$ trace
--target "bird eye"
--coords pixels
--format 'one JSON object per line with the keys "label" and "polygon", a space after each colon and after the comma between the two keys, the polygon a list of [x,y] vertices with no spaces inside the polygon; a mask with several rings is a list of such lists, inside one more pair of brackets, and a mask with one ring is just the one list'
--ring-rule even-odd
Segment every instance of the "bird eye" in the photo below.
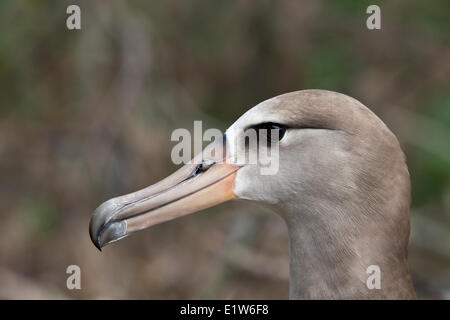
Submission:
{"label": "bird eye", "polygon": [[273,142],[277,142],[281,140],[284,136],[286,132],[286,128],[283,126],[279,124],[273,123],[264,123],[258,126],[257,125],[257,130],[263,129],[267,130],[266,136],[268,141]]}

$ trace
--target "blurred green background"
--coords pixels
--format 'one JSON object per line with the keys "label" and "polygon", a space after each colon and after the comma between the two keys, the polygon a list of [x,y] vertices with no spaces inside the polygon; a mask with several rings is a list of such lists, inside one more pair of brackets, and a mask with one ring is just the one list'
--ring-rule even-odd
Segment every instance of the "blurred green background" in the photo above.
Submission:
{"label": "blurred green background", "polygon": [[[266,99],[286,92],[309,88],[331,89],[355,97],[381,117],[398,137],[407,156],[412,182],[412,230],[410,246],[410,264],[419,298],[450,298],[450,2],[446,0],[427,1],[297,1],[285,0],[235,1],[187,0],[165,1],[85,1],[1,0],[0,8],[0,298],[288,298],[288,253],[286,227],[278,216],[248,203],[232,202],[146,230],[107,248],[100,254],[89,241],[88,224],[91,213],[103,200],[139,189],[157,181],[176,169],[170,159],[171,147],[170,134],[176,127],[192,129],[194,120],[203,120],[203,128],[225,129],[249,108]],[[70,3],[81,6],[82,31],[69,31],[66,27],[66,8]],[[380,4],[382,29],[371,31],[366,28],[366,7],[371,4]],[[80,265],[82,273],[81,290],[66,289],[66,267],[72,264]]]}

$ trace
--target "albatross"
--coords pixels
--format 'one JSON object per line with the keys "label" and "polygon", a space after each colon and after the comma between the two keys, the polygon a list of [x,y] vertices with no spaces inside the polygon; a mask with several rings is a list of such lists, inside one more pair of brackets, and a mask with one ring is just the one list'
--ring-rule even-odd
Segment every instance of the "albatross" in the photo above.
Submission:
{"label": "albatross", "polygon": [[[411,299],[415,296],[407,261],[407,250],[409,235],[410,179],[404,154],[396,137],[376,115],[360,102],[346,95],[326,90],[302,90],[274,97],[251,108],[229,127],[221,139],[217,139],[176,172],[155,184],[136,192],[110,199],[99,206],[92,215],[89,226],[91,239],[98,249],[145,228],[201,210],[232,199],[240,199],[255,202],[271,209],[284,219],[289,234],[290,280],[289,298],[294,299]],[[279,166],[276,174],[261,174],[260,164],[238,164],[233,162],[233,153],[254,153],[266,143],[260,138],[257,146],[246,145],[244,149],[231,147],[231,141],[250,128],[268,128],[267,132],[276,131],[276,135],[265,134],[271,145],[275,142],[279,156]],[[376,289],[367,285],[369,266],[378,267],[380,284]]]}

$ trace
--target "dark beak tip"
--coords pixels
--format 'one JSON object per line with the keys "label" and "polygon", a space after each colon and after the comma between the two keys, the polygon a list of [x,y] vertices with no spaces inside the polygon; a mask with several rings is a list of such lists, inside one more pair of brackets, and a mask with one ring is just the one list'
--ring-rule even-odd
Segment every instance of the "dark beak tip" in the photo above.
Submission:
{"label": "dark beak tip", "polygon": [[101,251],[101,247],[99,241],[98,229],[97,231],[95,227],[95,222],[93,221],[95,217],[95,213],[91,218],[89,224],[89,235],[92,242],[96,248],[100,251]]}
{"label": "dark beak tip", "polygon": [[100,215],[95,212],[90,221],[89,228],[89,232],[91,240],[95,247],[100,251],[102,251],[102,248],[107,245],[117,241],[127,236],[127,225],[126,221],[111,221],[110,218],[111,215],[107,215],[107,220],[104,215]]}
{"label": "dark beak tip", "polygon": [[102,252],[102,248],[99,241],[99,237],[96,237],[96,239],[92,239],[91,237],[91,239],[95,247],[101,252]]}
{"label": "dark beak tip", "polygon": [[106,228],[107,230],[110,223],[110,221],[117,211],[117,205],[115,199],[111,199],[101,204],[94,212],[90,220],[89,225],[89,232],[90,238],[95,247],[101,252],[103,247],[109,242],[104,240],[104,234]]}
{"label": "dark beak tip", "polygon": [[90,234],[90,238],[95,247],[101,252],[102,250],[102,246],[100,244],[100,236],[98,235],[93,235],[91,231],[91,228],[89,234]]}

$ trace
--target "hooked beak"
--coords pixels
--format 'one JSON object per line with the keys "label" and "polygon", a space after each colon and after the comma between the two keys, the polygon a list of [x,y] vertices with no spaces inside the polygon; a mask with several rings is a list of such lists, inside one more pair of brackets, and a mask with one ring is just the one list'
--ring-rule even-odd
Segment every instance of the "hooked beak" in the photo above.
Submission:
{"label": "hooked beak", "polygon": [[111,199],[100,205],[94,212],[91,218],[89,228],[91,240],[98,249],[123,238],[136,231],[204,209],[237,197],[233,191],[233,185],[236,173],[240,166],[232,164],[226,162],[226,139],[224,135],[223,139],[218,139],[209,145],[188,163],[171,175],[157,183],[139,191]]}

